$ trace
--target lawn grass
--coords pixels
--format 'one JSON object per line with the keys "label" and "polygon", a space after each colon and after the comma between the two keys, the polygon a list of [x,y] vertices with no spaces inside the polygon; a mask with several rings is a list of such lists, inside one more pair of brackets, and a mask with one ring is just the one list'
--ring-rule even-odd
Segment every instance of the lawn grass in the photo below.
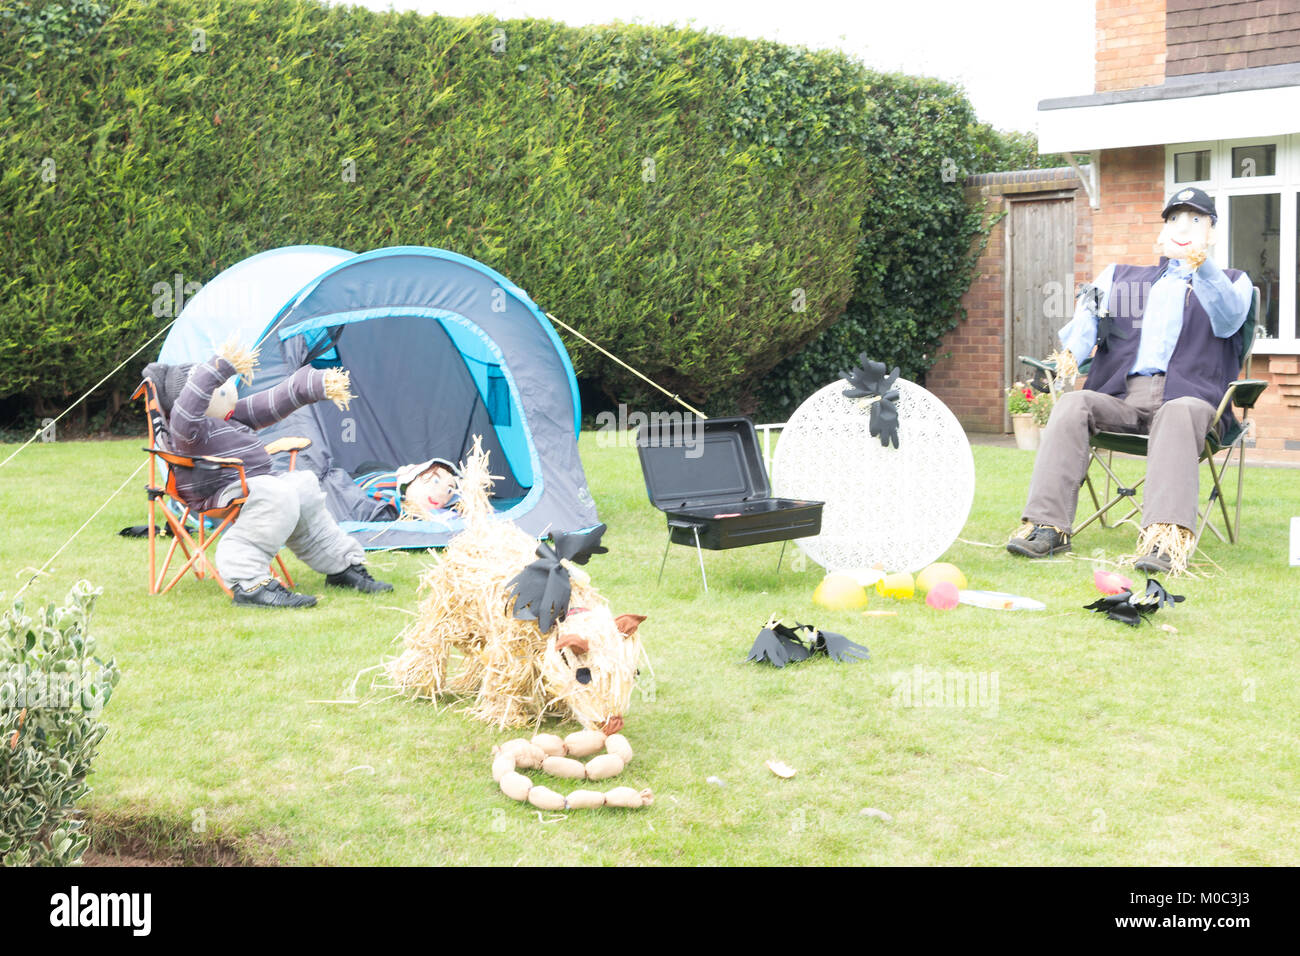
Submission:
{"label": "lawn grass", "polygon": [[[60,598],[82,576],[104,588],[92,624],[123,670],[86,806],[108,831],[128,820],[156,847],[208,838],[267,861],[332,864],[1295,864],[1300,861],[1300,701],[1296,673],[1298,569],[1287,567],[1287,519],[1300,512],[1296,471],[1250,469],[1241,545],[1206,545],[1222,574],[1172,583],[1188,600],[1136,631],[1080,609],[1096,597],[1089,560],[1023,561],[1000,549],[1024,499],[1032,453],[976,446],[977,493],[963,539],[947,553],[977,587],[1014,591],[1044,600],[1047,612],[940,611],[872,596],[872,607],[898,610],[896,618],[825,612],[810,603],[821,570],[789,559],[777,574],[778,544],[706,555],[711,591],[703,594],[694,553],[674,546],[661,587],[655,581],[665,538],[664,517],[648,504],[634,448],[609,446],[584,433],[580,446],[611,550],[587,566],[616,611],[648,614],[641,630],[654,670],[635,695],[626,731],[638,755],[618,783],[654,789],[657,802],[647,811],[580,811],[558,820],[502,797],[489,776],[490,748],[508,737],[449,709],[400,700],[337,704],[357,673],[384,658],[412,608],[423,555],[381,554],[372,566],[397,592],[376,597],[330,591],[311,612],[234,609],[216,586],[189,580],[164,597],[146,595],[144,541],[115,536],[118,528],[143,521],[142,474],[67,549],[26,600]],[[0,473],[0,590],[11,596],[143,459],[140,440],[33,445]],[[871,648],[871,662],[844,666],[821,658],[783,671],[744,662],[757,628],[774,611],[843,633]],[[1113,558],[1133,547],[1132,530],[1089,531],[1075,542],[1077,553]],[[927,681],[958,673],[984,679],[984,694],[926,700]],[[294,560],[289,563],[303,590],[321,594],[321,578]],[[762,764],[773,756],[799,769],[791,780],[776,779]],[[908,707],[903,693],[919,675],[918,694]]]}

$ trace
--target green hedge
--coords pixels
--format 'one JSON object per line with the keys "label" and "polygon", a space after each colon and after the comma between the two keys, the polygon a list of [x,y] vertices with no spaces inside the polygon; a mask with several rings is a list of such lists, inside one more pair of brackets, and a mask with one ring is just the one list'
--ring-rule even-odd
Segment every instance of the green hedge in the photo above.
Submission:
{"label": "green hedge", "polygon": [[[287,0],[52,4],[0,1],[0,223],[0,397],[20,395],[39,413],[63,407],[169,321],[155,315],[158,283],[202,282],[248,255],[288,243],[320,243],[360,250],[401,243],[441,246],[480,259],[520,283],[542,306],[713,415],[771,400],[772,369],[846,314],[828,336],[888,358],[917,352],[952,320],[978,232],[978,213],[962,206],[961,182],[988,144],[960,91],[931,81],[875,74],[842,54],[676,29],[629,25],[571,28],[553,22],[431,17]],[[614,399],[663,403],[611,363],[565,335],[578,373]],[[156,344],[108,384],[119,400]],[[795,378],[802,382],[828,361],[821,339]],[[344,181],[346,160],[355,162],[355,182]]]}
{"label": "green hedge", "polygon": [[808,346],[775,367],[761,396],[763,418],[784,421],[804,397],[834,379],[839,370],[855,365],[861,352],[900,368],[902,377],[919,382],[934,362],[941,338],[963,317],[959,299],[969,287],[987,232],[982,209],[968,204],[962,183],[969,174],[999,165],[985,128],[981,130],[968,100],[957,87],[935,80],[905,76],[874,77],[870,88],[876,108],[870,133],[869,153],[886,160],[870,163],[868,181],[872,195],[863,211],[857,250],[855,290],[840,321],[823,331]]}

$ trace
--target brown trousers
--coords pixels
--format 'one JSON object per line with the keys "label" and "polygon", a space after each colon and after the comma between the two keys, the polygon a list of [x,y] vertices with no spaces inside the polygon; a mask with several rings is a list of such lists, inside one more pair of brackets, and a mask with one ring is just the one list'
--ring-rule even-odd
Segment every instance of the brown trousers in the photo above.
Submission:
{"label": "brown trousers", "polygon": [[1023,520],[1072,530],[1079,492],[1089,466],[1089,437],[1099,431],[1148,433],[1147,478],[1143,493],[1142,528],[1158,523],[1169,523],[1196,530],[1199,489],[1199,457],[1215,408],[1194,396],[1163,401],[1165,375],[1127,377],[1127,395],[1122,399],[1085,389],[1064,394],[1055,407],[1037,453]]}

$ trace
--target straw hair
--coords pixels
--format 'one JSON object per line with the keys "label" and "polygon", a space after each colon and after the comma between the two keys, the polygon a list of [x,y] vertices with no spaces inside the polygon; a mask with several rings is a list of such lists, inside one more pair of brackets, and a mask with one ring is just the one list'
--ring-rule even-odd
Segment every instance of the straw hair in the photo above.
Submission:
{"label": "straw hair", "polygon": [[252,382],[258,361],[258,350],[245,348],[233,334],[218,350],[218,355],[232,364],[235,368],[237,373],[246,384]]}
{"label": "straw hair", "polygon": [[325,398],[333,402],[340,410],[348,410],[350,401],[356,397],[350,390],[350,374],[346,369],[338,368],[328,368],[324,374]]}
{"label": "straw hair", "polygon": [[[638,636],[620,637],[608,605],[582,569],[566,563],[571,579],[570,615],[544,636],[534,622],[513,618],[513,597],[506,599],[509,581],[536,558],[537,540],[510,522],[495,517],[487,494],[493,478],[477,435],[472,452],[462,466],[456,507],[466,524],[421,576],[417,617],[401,634],[402,652],[384,665],[393,686],[416,698],[434,699],[446,693],[462,699],[464,713],[500,728],[537,725],[547,716],[576,719],[585,727],[593,730],[626,713],[641,652]],[[581,655],[572,647],[555,650],[559,636],[584,638],[590,649]],[[588,668],[590,679],[585,685],[575,679],[578,667]],[[454,656],[460,663],[453,674]]]}

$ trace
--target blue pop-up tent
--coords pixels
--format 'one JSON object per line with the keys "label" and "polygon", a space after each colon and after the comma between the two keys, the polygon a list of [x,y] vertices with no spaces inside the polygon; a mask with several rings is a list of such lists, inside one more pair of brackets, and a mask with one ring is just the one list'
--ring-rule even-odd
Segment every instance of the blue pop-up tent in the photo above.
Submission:
{"label": "blue pop-up tent", "polygon": [[462,461],[478,435],[489,452],[496,511],[532,534],[589,528],[599,523],[576,446],[581,412],[572,364],[550,321],[523,290],[484,264],[449,251],[426,247],[390,247],[357,255],[329,246],[292,246],[261,253],[232,266],[210,281],[187,303],[163,345],[158,361],[174,364],[205,361],[234,333],[245,344],[260,342],[260,363],[253,384],[240,386],[241,396],[272,387],[303,365],[347,367],[356,397],[345,411],[326,401],[308,406],[260,433],[268,442],[283,435],[305,436],[313,441],[297,465],[314,469],[342,526],[368,549],[439,546],[458,530],[459,522],[377,521],[378,506],[353,483],[358,472],[439,458]]}

